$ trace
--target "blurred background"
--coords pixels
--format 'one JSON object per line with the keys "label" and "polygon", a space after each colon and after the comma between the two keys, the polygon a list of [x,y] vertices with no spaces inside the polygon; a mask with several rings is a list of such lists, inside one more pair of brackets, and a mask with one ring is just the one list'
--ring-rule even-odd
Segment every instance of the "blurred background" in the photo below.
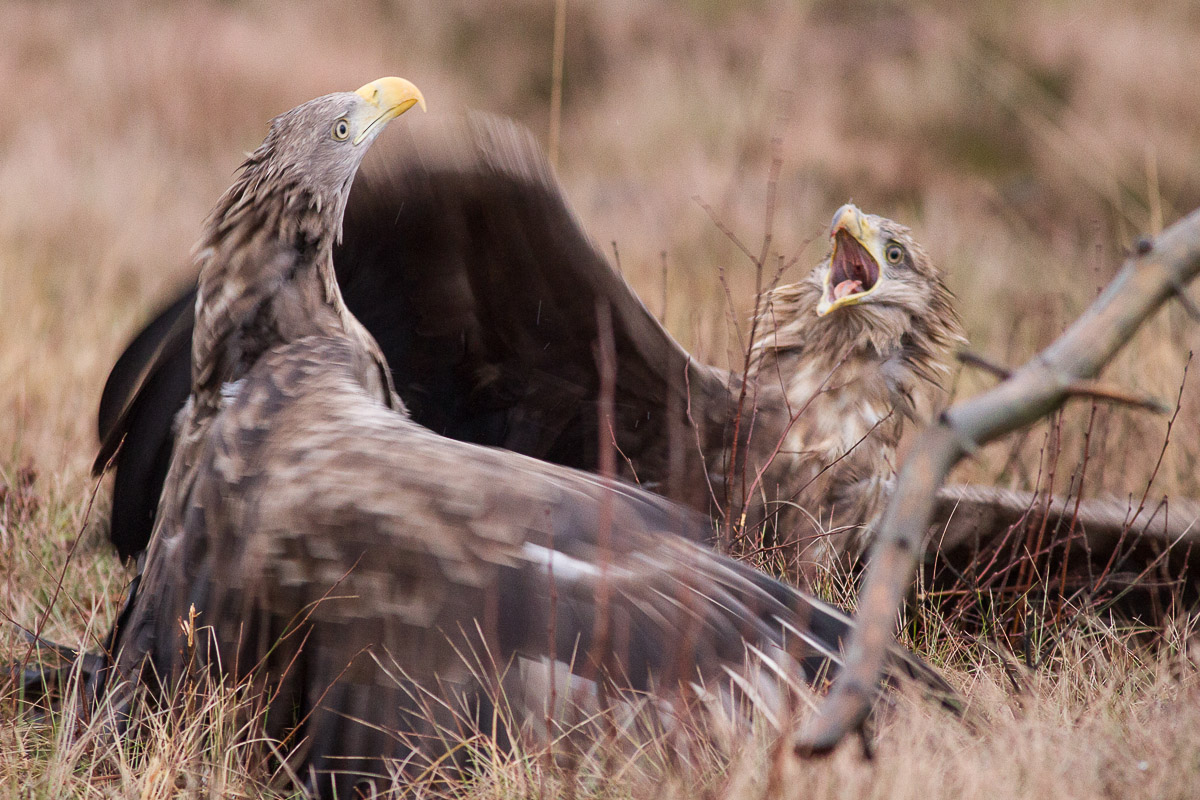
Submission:
{"label": "blurred background", "polygon": [[[754,307],[754,269],[702,207],[756,252],[762,244],[773,153],[780,157],[772,257],[800,258],[783,280],[797,280],[826,253],[825,230],[835,209],[848,200],[912,226],[956,292],[974,350],[1001,364],[1019,364],[1055,337],[1114,274],[1134,241],[1200,206],[1200,4],[1192,0],[1024,0],[896,2],[859,0],[567,0],[559,175],[586,228],[675,335],[699,356],[723,364],[740,362],[734,325]],[[95,410],[107,371],[134,332],[192,273],[188,255],[203,220],[273,116],[313,97],[396,73],[422,87],[432,115],[478,109],[516,118],[549,144],[555,0],[353,0],[318,4],[287,0],[106,1],[0,0],[0,616],[39,629],[50,639],[92,647],[115,615],[129,577],[94,524],[107,500],[88,473],[95,450]],[[792,785],[815,797],[991,797],[1001,785],[1015,797],[1196,796],[1197,698],[1194,644],[1164,647],[1162,660],[1084,626],[1059,640],[1062,669],[1021,685],[989,645],[966,647],[936,614],[917,643],[973,697],[988,725],[955,728],[919,715],[900,715],[871,765],[844,748],[837,759],[804,764]],[[1175,419],[1076,402],[1058,417],[980,451],[954,478],[1093,495],[1106,491],[1155,505],[1163,495],[1200,497],[1200,374],[1183,378],[1200,331],[1177,304],[1155,317],[1107,374],[1108,380],[1180,405]],[[170,742],[151,746],[128,788],[69,740],[69,724],[41,736],[36,726],[0,724],[0,784],[23,796],[174,796],[181,750]],[[16,625],[0,623],[0,655],[23,659],[29,650]],[[963,370],[950,388],[961,398],[991,384],[991,377]],[[230,761],[200,754],[188,769]]]}
{"label": "blurred background", "polygon": [[[847,200],[910,225],[949,277],[976,350],[1001,363],[1018,364],[1060,332],[1115,272],[1133,241],[1200,205],[1200,7],[1188,0],[1130,3],[1113,0],[1002,0],[986,4],[873,2],[568,0],[559,174],[585,226],[605,251],[618,250],[625,275],[683,343],[708,359],[729,364],[739,347],[730,322],[753,308],[754,269],[705,213],[702,203],[755,251],[762,241],[772,152],[782,156],[773,242],[780,255],[801,258],[784,280],[796,280],[825,253],[824,230],[834,210]],[[109,366],[141,322],[190,274],[189,250],[206,213],[229,182],[243,155],[261,141],[270,117],[315,96],[397,73],[421,86],[433,114],[479,109],[516,118],[548,141],[555,1],[385,0],[315,4],[278,0],[84,3],[8,0],[0,6],[0,421],[0,472],[10,484],[27,467],[41,492],[79,500],[94,450],[94,409]],[[957,476],[1027,488],[1083,481],[1087,492],[1144,493],[1200,493],[1195,466],[1200,394],[1190,378],[1161,465],[1167,419],[1081,404],[1025,436],[989,447]],[[1176,306],[1152,322],[1109,376],[1174,404],[1198,330]],[[964,372],[953,386],[959,397],[991,383],[985,376]],[[722,270],[732,291],[728,303],[718,277]]]}

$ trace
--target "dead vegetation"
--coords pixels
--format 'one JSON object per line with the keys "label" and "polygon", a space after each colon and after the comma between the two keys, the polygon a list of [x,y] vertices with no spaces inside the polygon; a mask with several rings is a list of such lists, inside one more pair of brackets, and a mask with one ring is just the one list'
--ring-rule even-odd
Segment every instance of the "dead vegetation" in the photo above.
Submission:
{"label": "dead vegetation", "polygon": [[[726,290],[744,320],[754,304],[755,271],[693,198],[699,197],[731,231],[752,242],[762,226],[772,151],[781,156],[771,254],[801,258],[784,280],[794,279],[821,255],[810,243],[847,199],[911,224],[950,276],[977,352],[1014,366],[1054,338],[1112,276],[1138,234],[1156,232],[1199,201],[1200,108],[1187,77],[1200,70],[1200,17],[1189,2],[989,4],[812,3],[756,2],[739,6],[678,0],[661,9],[615,0],[601,5],[568,4],[559,169],[573,201],[598,241],[617,243],[623,272],[685,345],[717,362],[740,364],[742,350],[728,322]],[[270,116],[312,96],[394,72],[414,78],[437,109],[485,108],[548,131],[554,3],[512,0],[495,7],[466,2],[303,5],[265,1],[229,4],[14,2],[1,6],[0,95],[11,110],[0,122],[0,607],[0,654],[19,657],[29,648],[13,622],[56,640],[91,647],[113,617],[126,578],[90,519],[103,517],[104,492],[87,518],[95,405],[106,371],[131,332],[187,272],[188,252],[201,220]],[[586,753],[571,771],[550,767],[539,752],[500,752],[480,741],[478,779],[462,787],[432,782],[428,791],[466,796],[644,796],[973,797],[1195,796],[1200,745],[1195,630],[1185,608],[1165,606],[1153,629],[1119,623],[1105,613],[1113,585],[1048,601],[1063,531],[1047,531],[1033,519],[968,581],[916,602],[903,628],[911,643],[967,694],[975,723],[967,727],[907,699],[880,723],[873,763],[847,747],[828,763],[781,759],[762,741],[703,759],[685,776],[651,756],[614,770],[612,757]],[[1177,405],[1172,420],[1084,403],[977,453],[953,478],[1092,497],[1108,491],[1153,509],[1165,497],[1199,497],[1200,389],[1183,375],[1200,334],[1178,306],[1156,316],[1107,374],[1112,381]],[[242,698],[233,690],[199,693],[192,723],[160,719],[138,745],[116,744],[65,713],[42,725],[17,716],[13,693],[0,695],[0,788],[7,794],[35,797],[160,797],[205,793],[258,796],[267,777],[250,749],[235,744]],[[953,389],[964,398],[991,384],[987,376],[965,371]]]}

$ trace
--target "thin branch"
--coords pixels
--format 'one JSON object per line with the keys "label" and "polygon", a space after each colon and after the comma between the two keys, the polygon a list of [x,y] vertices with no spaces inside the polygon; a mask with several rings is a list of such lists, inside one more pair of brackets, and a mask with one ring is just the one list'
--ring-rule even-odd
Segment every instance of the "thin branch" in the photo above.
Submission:
{"label": "thin branch", "polygon": [[[1170,413],[1171,408],[1156,398],[1143,395],[1092,379],[1082,379],[1074,380],[1065,375],[1065,390],[1069,396],[1105,401],[1140,408],[1161,414]],[[1002,380],[1011,377],[1012,371],[973,351],[961,351],[955,355],[962,364],[982,369]]]}
{"label": "thin branch", "polygon": [[1010,369],[990,360],[981,354],[966,350],[963,350],[956,353],[956,357],[962,364],[983,370],[1002,380],[1009,378],[1012,374]]}
{"label": "thin branch", "polygon": [[53,590],[42,614],[32,631],[33,636],[26,651],[18,663],[22,671],[28,664],[36,648],[36,642],[41,639],[55,604],[63,588],[65,577],[85,531],[102,481],[109,467],[122,447],[119,446],[94,482],[82,519],[73,538],[57,578],[54,583]]}
{"label": "thin branch", "polygon": [[699,196],[697,194],[693,198],[709,216],[712,221],[719,231],[724,235],[753,263],[757,263],[756,257],[734,232],[726,225],[712,207]]}
{"label": "thin branch", "polygon": [[695,436],[697,451],[701,460],[701,464],[706,483],[714,509],[720,517],[724,518],[726,513],[716,495],[705,456],[706,450],[702,441],[700,429],[693,414],[691,398],[690,373],[691,358],[689,355],[688,362],[683,372],[684,378],[686,402],[685,412],[689,425]]}
{"label": "thin branch", "polygon": [[1189,316],[1193,321],[1200,322],[1200,307],[1198,307],[1187,292],[1186,288],[1181,285],[1175,284],[1172,288],[1176,295],[1176,298]]}
{"label": "thin branch", "polygon": [[1099,380],[1075,380],[1067,384],[1066,391],[1071,397],[1084,398],[1110,402],[1151,411],[1158,414],[1170,414],[1172,409],[1157,398],[1138,394],[1122,388],[1105,384]]}
{"label": "thin branch", "polygon": [[661,300],[660,307],[659,322],[665,324],[666,322],[668,310],[668,296],[669,282],[667,250],[660,250],[661,268]]}
{"label": "thin branch", "polygon": [[[595,590],[595,616],[592,634],[592,644],[588,656],[588,665],[595,670],[601,695],[601,708],[605,705],[604,690],[605,676],[611,674],[613,663],[611,643],[612,637],[610,567],[612,556],[613,505],[610,493],[605,493],[601,504],[596,543],[599,576]],[[598,471],[606,484],[614,484],[616,473],[615,441],[612,437],[617,369],[616,353],[610,306],[603,299],[596,302],[597,337],[595,344],[595,356],[600,382],[597,402],[600,422],[598,429]]]}
{"label": "thin branch", "polygon": [[566,19],[566,0],[556,0],[555,7],[553,48],[552,59],[552,74],[549,139],[548,146],[548,155],[551,166],[557,169],[560,143],[561,119],[565,49]]}
{"label": "thin branch", "polygon": [[931,520],[936,493],[951,468],[977,447],[1028,425],[1062,406],[1073,395],[1064,375],[1076,382],[1093,380],[1150,316],[1200,273],[1200,209],[1166,230],[1150,247],[1141,247],[1090,307],[1061,337],[996,387],[972,399],[956,404],[925,430],[902,468],[896,491],[885,512],[871,556],[859,603],[859,622],[848,643],[845,666],[819,711],[795,740],[799,754],[826,754],[849,733],[860,729],[867,716],[892,643],[897,611],[910,585],[921,553],[921,542]]}

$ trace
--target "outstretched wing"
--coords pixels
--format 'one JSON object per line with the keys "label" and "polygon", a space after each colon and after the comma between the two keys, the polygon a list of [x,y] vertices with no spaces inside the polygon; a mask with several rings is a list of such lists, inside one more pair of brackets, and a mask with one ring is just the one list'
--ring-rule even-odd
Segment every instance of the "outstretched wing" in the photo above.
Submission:
{"label": "outstretched wing", "polygon": [[[614,440],[624,457],[618,467],[657,491],[704,509],[709,491],[688,413],[701,431],[706,451],[718,454],[734,406],[726,373],[691,361],[585,235],[531,134],[511,122],[477,115],[466,121],[411,126],[391,132],[374,145],[354,184],[345,217],[343,242],[335,252],[335,268],[347,306],[377,339],[392,370],[395,386],[416,420],[437,433],[464,441],[497,446],[560,464],[590,470],[597,469],[600,374],[595,353],[598,314],[611,314],[615,351]],[[102,469],[120,442],[111,537],[124,557],[145,547],[169,452],[170,421],[186,399],[192,295],[189,291],[168,307],[134,340],[111,374],[101,402],[100,430],[103,447],[95,466]]]}
{"label": "outstretched wing", "polygon": [[[519,716],[545,719],[547,697],[528,688],[539,665],[555,665],[591,686],[611,685],[621,698],[647,690],[667,704],[703,685],[728,707],[755,702],[779,713],[795,678],[821,674],[848,629],[844,616],[679,534],[702,539],[710,523],[652,494],[518,455],[447,440],[368,399],[352,379],[353,355],[346,343],[308,339],[266,356],[246,377],[205,441],[184,443],[176,454],[145,573],[120,640],[119,671],[125,678],[181,680],[199,665],[263,682],[270,698],[266,732],[296,748],[293,766],[322,792],[345,796],[356,774],[381,774],[383,758],[433,757],[441,734],[477,725],[503,688],[505,704]],[[896,651],[898,659],[929,682],[943,686],[921,663]],[[179,624],[196,619],[192,646]]]}

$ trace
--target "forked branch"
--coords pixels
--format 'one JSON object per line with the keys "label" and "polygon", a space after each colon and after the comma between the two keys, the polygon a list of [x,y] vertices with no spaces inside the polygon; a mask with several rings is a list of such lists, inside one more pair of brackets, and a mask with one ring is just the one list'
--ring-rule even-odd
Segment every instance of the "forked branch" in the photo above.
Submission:
{"label": "forked branch", "polygon": [[1069,398],[1079,395],[1078,386],[1087,386],[1145,321],[1200,273],[1200,213],[1199,209],[1163,232],[1152,244],[1142,244],[1102,294],[1062,336],[994,388],[948,409],[922,435],[902,468],[896,490],[881,520],[859,601],[858,624],[848,643],[845,666],[816,714],[798,736],[795,750],[802,755],[828,753],[849,733],[860,729],[869,711],[874,687],[878,685],[897,619],[897,611],[913,579],[923,537],[931,519],[937,492],[952,467],[963,457],[984,444],[1032,423],[1062,406]]}

